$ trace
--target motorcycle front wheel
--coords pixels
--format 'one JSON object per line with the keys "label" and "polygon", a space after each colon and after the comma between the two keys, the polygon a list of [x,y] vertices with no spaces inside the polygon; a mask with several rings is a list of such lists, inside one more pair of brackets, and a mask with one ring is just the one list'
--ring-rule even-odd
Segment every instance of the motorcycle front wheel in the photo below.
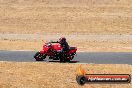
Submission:
{"label": "motorcycle front wheel", "polygon": [[44,61],[42,60],[46,58],[46,55],[42,54],[39,53],[41,52],[37,52],[34,56],[35,60],[38,61]]}

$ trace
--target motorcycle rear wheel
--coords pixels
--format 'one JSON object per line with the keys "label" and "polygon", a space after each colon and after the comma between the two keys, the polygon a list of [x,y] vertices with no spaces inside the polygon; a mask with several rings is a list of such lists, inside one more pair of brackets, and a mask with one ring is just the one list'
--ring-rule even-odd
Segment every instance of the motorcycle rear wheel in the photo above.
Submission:
{"label": "motorcycle rear wheel", "polygon": [[60,62],[65,62],[64,58],[60,58]]}

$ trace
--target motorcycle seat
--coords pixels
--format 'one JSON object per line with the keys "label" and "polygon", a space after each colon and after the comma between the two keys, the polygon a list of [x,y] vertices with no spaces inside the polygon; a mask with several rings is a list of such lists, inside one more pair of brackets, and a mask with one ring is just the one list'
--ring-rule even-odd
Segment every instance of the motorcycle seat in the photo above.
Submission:
{"label": "motorcycle seat", "polygon": [[71,47],[68,49],[73,50],[75,49],[75,47]]}

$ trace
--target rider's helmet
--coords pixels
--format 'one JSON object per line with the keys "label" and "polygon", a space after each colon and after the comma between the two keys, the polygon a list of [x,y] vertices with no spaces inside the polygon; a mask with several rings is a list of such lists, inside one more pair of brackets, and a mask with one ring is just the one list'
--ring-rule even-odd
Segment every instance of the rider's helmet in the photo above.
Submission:
{"label": "rider's helmet", "polygon": [[66,38],[65,37],[61,37],[59,40],[60,43],[62,43],[66,42]]}

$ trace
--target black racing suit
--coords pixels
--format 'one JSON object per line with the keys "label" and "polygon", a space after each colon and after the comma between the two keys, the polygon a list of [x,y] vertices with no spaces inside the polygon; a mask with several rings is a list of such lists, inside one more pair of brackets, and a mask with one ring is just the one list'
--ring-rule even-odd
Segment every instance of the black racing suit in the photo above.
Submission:
{"label": "black racing suit", "polygon": [[62,48],[62,52],[65,52],[69,50],[69,46],[67,42],[66,41],[64,42],[59,42]]}
{"label": "black racing suit", "polygon": [[66,41],[64,42],[58,42],[60,41],[54,42],[52,40],[52,43],[59,43],[60,44],[62,48],[60,53],[62,54],[60,54],[61,56],[60,55],[61,59],[65,57],[64,54],[65,51],[66,53],[69,49],[69,46],[67,42]]}

